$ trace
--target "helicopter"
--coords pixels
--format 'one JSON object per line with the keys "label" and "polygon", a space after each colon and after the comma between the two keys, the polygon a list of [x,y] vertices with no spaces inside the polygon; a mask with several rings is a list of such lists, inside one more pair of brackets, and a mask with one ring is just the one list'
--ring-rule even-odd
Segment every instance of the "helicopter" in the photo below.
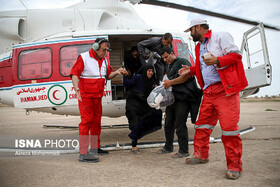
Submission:
{"label": "helicopter", "polygon": [[[120,0],[89,0],[61,9],[31,9],[0,12],[0,102],[4,104],[30,111],[38,111],[63,115],[79,115],[78,102],[69,74],[71,69],[80,53],[87,51],[91,48],[96,38],[104,37],[110,41],[112,51],[107,54],[107,60],[114,70],[123,65],[124,53],[139,42],[155,36],[160,37],[168,31],[151,27],[143,21],[133,8],[133,4],[147,4],[155,6],[161,6],[199,13],[250,24],[256,25],[244,34],[241,50],[244,58],[245,73],[249,83],[248,87],[241,92],[241,97],[246,97],[257,92],[262,87],[270,85],[272,80],[272,69],[269,59],[264,28],[279,30],[278,28],[268,25],[187,6],[156,0],[132,0],[128,1]],[[104,90],[104,95],[102,100],[103,116],[116,117],[125,115],[125,89],[123,85],[122,76],[118,76],[114,79],[108,80]],[[194,65],[194,44],[190,35],[186,33],[177,31],[170,31],[174,38],[172,44],[176,56],[188,59]],[[257,50],[250,50],[256,38],[262,42]]]}

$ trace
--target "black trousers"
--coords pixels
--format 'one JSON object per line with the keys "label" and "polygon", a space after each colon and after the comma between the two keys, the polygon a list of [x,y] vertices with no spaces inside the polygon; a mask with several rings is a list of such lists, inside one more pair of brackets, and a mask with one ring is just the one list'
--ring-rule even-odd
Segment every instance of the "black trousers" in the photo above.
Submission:
{"label": "black trousers", "polygon": [[188,115],[190,108],[190,102],[183,101],[179,100],[175,100],[175,102],[171,105],[166,107],[166,111],[165,126],[164,126],[166,141],[164,148],[168,151],[173,151],[173,145],[174,135],[175,129],[178,138],[179,148],[179,152],[182,153],[188,153],[189,149],[188,144],[188,131],[187,126],[186,124]]}

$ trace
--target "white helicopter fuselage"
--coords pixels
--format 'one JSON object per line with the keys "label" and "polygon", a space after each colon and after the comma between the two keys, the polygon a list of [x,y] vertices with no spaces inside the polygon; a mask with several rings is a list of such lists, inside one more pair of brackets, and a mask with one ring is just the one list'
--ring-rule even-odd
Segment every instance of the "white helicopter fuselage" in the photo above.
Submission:
{"label": "white helicopter fuselage", "polygon": [[[169,30],[159,30],[144,23],[134,10],[130,3],[117,0],[96,0],[94,1],[87,1],[64,9],[32,10],[25,10],[0,12],[0,102],[12,106],[29,110],[42,111],[56,114],[79,115],[78,103],[69,73],[79,54],[90,49],[96,38],[105,37],[110,41],[112,50],[106,58],[114,70],[123,66],[124,52],[141,41],[156,36],[160,37],[167,32],[171,32],[174,38],[172,45],[176,56],[186,58],[194,65],[192,50],[194,52],[194,44],[190,36],[185,33]],[[122,75],[107,81],[102,102],[103,112],[103,116],[116,117],[125,115],[125,89],[122,82]],[[250,87],[250,80],[255,81],[255,79],[247,76],[249,82],[249,86],[244,96],[249,95],[256,91],[259,87],[269,85],[271,81],[271,76],[263,78],[261,84],[252,82]],[[259,74],[268,73],[267,69],[271,68],[269,62],[260,66],[251,68],[249,65],[246,75],[254,75],[255,68]]]}
{"label": "white helicopter fuselage", "polygon": [[[39,41],[30,43],[21,44],[14,47],[11,58],[7,57],[2,58],[2,64],[9,64],[10,65],[2,68],[3,78],[5,85],[0,88],[0,94],[1,102],[15,107],[58,114],[79,115],[77,98],[69,75],[71,68],[75,62],[80,52],[88,51],[91,47],[97,37],[103,37],[108,38],[111,43],[112,52],[106,57],[113,69],[123,66],[122,60],[124,51],[129,49],[132,45],[136,45],[138,41],[154,36],[159,36],[165,33],[159,32],[147,31],[147,33],[137,34],[141,31],[120,31],[117,35],[109,32],[102,36],[93,34],[89,37],[77,36],[64,37]],[[119,76],[112,80],[108,80],[104,90],[103,103],[103,115],[113,117],[123,116],[125,112],[125,91],[122,82],[122,76]],[[177,34],[174,37],[173,44],[175,52],[178,56],[178,48],[181,53],[188,48],[183,49],[181,44],[186,41]],[[14,80],[9,83],[4,80]],[[10,71],[7,75],[3,73]],[[184,52],[189,55],[188,51]],[[186,57],[189,59],[192,57]]]}
{"label": "white helicopter fuselage", "polygon": [[[2,25],[0,29],[2,32],[0,40],[6,45],[1,44],[0,69],[1,82],[0,83],[0,95],[1,103],[28,110],[33,110],[47,112],[56,114],[79,115],[78,103],[69,73],[79,54],[90,49],[96,38],[101,37],[105,37],[110,41],[112,50],[107,56],[107,60],[113,68],[115,70],[123,65],[123,58],[124,52],[141,41],[154,36],[161,36],[167,31],[157,30],[145,24],[134,11],[129,3],[111,0],[110,3],[102,1],[97,5],[92,3],[91,1],[83,3],[72,8],[51,10],[44,10],[12,11],[0,13],[0,16],[4,17],[0,22],[10,25],[10,31]],[[117,117],[125,115],[125,90],[122,83],[122,76],[119,76],[112,80],[108,80],[104,90],[104,95],[102,100],[103,112],[103,116]],[[187,35],[180,33],[172,33],[174,36],[173,44],[176,53],[178,56],[178,43],[180,54],[184,49],[190,60],[188,48],[183,49],[180,44],[187,43]],[[12,45],[12,42],[17,43]]]}

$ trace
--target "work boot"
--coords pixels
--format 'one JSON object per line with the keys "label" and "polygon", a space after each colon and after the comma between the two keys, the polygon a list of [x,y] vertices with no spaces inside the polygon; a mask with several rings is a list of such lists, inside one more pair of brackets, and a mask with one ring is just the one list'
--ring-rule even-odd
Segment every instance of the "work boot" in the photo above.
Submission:
{"label": "work boot", "polygon": [[207,159],[201,159],[196,157],[192,157],[190,158],[186,158],[186,164],[192,165],[201,164],[205,164],[209,162],[209,160]]}
{"label": "work boot", "polygon": [[226,174],[226,178],[234,180],[238,179],[240,175],[240,172],[236,171],[234,171],[228,170]]}
{"label": "work boot", "polygon": [[80,162],[87,162],[92,163],[99,162],[99,158],[94,156],[95,155],[85,154],[80,154],[78,160]]}
{"label": "work boot", "polygon": [[100,148],[96,149],[90,149],[89,153],[92,154],[106,155],[110,154],[109,153],[108,151],[100,149]]}

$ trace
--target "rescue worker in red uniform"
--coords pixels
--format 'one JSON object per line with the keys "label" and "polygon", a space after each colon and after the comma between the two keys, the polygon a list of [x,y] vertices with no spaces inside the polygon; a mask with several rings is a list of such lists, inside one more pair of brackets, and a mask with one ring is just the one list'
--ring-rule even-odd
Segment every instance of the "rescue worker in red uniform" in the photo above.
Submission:
{"label": "rescue worker in red uniform", "polygon": [[230,179],[238,179],[242,170],[242,163],[241,159],[242,153],[242,141],[239,134],[239,128],[237,124],[239,120],[240,108],[239,92],[245,88],[248,84],[241,59],[242,57],[238,48],[234,43],[231,35],[226,32],[213,32],[210,30],[206,20],[200,19],[193,19],[190,24],[189,28],[185,32],[190,32],[194,42],[198,42],[195,48],[196,58],[195,66],[190,67],[184,66],[179,72],[180,75],[185,75],[189,76],[196,75],[199,84],[203,92],[203,97],[198,118],[195,124],[194,151],[193,157],[185,159],[187,164],[203,164],[208,162],[209,150],[209,139],[218,119],[222,130],[222,143],[223,141],[226,157],[228,170],[226,173],[226,177]]}
{"label": "rescue worker in red uniform", "polygon": [[[104,91],[105,79],[111,79],[118,75],[122,74],[125,70],[121,68],[112,73],[112,68],[109,64],[105,56],[110,49],[110,45],[108,40],[104,38],[97,38],[94,43],[92,48],[88,51],[84,53],[80,54],[76,62],[72,68],[70,74],[71,79],[72,77],[73,86],[77,96],[81,118],[81,122],[79,125],[79,138],[80,152],[79,161],[84,162],[97,162],[100,160],[94,155],[101,154],[108,154],[108,151],[100,149],[101,118],[102,114],[102,99]],[[89,141],[91,145],[90,151],[88,154]]]}

